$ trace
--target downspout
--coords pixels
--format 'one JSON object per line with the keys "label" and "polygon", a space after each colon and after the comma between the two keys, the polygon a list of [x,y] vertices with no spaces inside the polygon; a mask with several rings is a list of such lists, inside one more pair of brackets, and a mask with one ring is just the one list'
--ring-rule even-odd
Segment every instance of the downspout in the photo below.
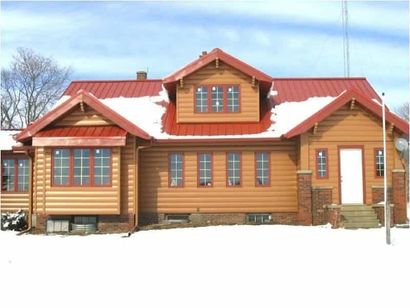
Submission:
{"label": "downspout", "polygon": [[28,221],[27,219],[28,224],[26,229],[18,233],[17,235],[21,235],[31,231],[32,227],[32,215],[33,195],[33,163],[34,155],[30,155],[29,151],[27,151],[27,156],[29,156],[29,166],[30,170],[29,183],[29,195],[28,214]]}
{"label": "downspout", "polygon": [[129,237],[135,232],[139,230],[138,223],[138,202],[139,196],[138,192],[139,188],[139,154],[140,150],[141,150],[152,147],[153,139],[151,139],[149,145],[145,146],[137,146],[136,150],[135,161],[137,162],[136,166],[135,177],[135,182],[136,188],[135,186],[134,201],[134,225],[132,229],[128,232],[128,237]]}

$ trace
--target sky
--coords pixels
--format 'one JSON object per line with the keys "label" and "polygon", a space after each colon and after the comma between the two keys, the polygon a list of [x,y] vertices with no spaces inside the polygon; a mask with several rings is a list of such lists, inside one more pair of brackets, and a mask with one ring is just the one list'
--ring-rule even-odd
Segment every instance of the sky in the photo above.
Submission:
{"label": "sky", "polygon": [[[0,22],[1,45],[0,62],[3,67],[9,64],[18,47],[27,47],[45,56],[54,58],[59,64],[73,67],[72,79],[134,79],[136,70],[148,70],[148,78],[162,78],[192,61],[204,50],[210,51],[216,46],[274,77],[344,77],[341,1],[287,1],[164,1],[84,2],[80,1],[28,2],[1,1]],[[385,101],[392,108],[409,100],[409,5],[407,1],[364,2],[348,1],[351,77],[366,77],[379,94],[385,92]]]}

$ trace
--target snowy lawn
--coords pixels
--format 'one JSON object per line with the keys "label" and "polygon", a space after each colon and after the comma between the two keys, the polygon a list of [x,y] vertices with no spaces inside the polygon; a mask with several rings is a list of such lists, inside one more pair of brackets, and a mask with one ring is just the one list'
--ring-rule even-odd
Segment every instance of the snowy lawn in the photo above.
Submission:
{"label": "snowy lawn", "polygon": [[1,307],[118,307],[228,307],[408,307],[409,293],[410,229],[392,229],[393,246],[385,246],[384,229],[356,230],[335,230],[325,227],[272,226],[228,226],[148,231],[142,231],[124,239],[121,235],[60,236],[25,235],[17,236],[11,232],[0,232],[0,289]]}

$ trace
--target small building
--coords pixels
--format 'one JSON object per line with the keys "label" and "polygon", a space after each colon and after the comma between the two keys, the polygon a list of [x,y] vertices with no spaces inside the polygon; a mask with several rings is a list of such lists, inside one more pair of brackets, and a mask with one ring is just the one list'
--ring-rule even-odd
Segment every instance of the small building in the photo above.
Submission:
{"label": "small building", "polygon": [[395,147],[396,138],[409,136],[409,124],[389,110],[386,111],[387,167],[383,162],[381,98],[365,78],[273,78],[219,49],[215,49],[161,80],[151,80],[141,71],[136,80],[96,81],[73,81],[53,109],[14,136],[16,143],[2,151],[1,211],[13,211],[21,207],[29,213],[31,226],[40,230],[94,223],[101,232],[128,231],[139,225],[171,221],[188,220],[195,224],[272,223],[308,225],[330,223],[342,225],[343,211],[354,205],[372,212],[382,222],[384,213],[377,205],[383,198],[383,175],[387,173],[390,203],[394,204],[393,223],[405,223],[407,219],[406,206],[405,165]]}

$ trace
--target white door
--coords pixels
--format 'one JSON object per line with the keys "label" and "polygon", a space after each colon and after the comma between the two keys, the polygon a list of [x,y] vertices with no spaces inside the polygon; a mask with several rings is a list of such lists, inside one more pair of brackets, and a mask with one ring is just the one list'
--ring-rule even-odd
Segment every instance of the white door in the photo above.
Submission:
{"label": "white door", "polygon": [[352,204],[356,203],[363,204],[363,176],[362,153],[362,149],[351,148],[349,149],[340,149],[339,156],[340,154],[340,172],[341,204]]}

